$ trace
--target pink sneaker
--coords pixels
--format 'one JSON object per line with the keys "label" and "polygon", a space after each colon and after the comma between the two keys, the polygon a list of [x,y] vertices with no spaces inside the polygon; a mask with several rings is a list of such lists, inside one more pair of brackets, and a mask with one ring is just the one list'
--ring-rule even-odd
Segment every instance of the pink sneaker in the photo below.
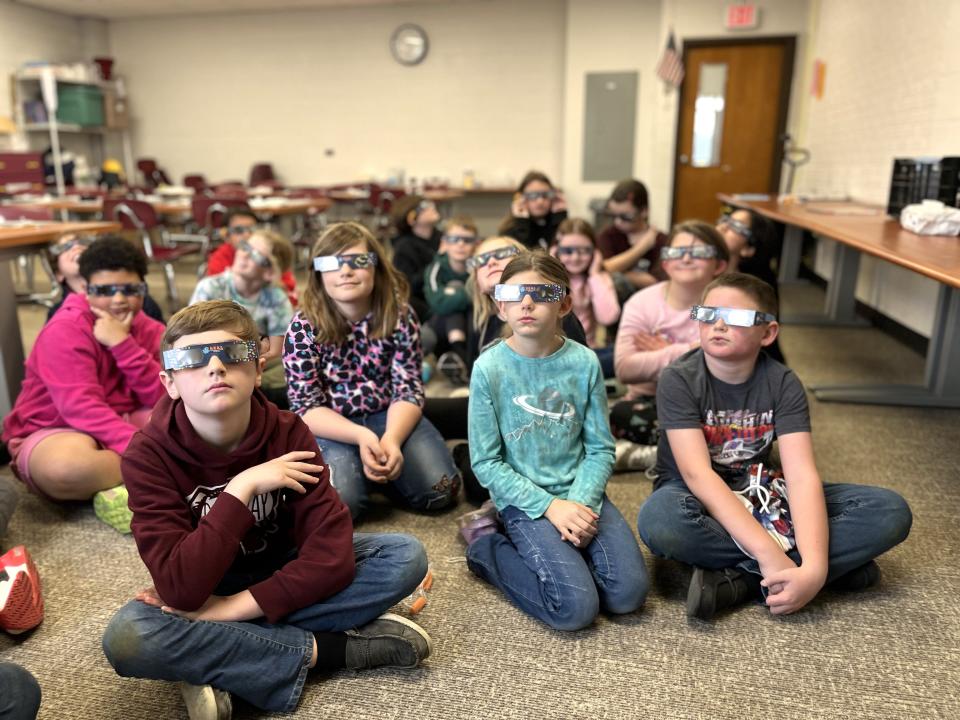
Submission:
{"label": "pink sneaker", "polygon": [[0,628],[12,634],[18,634],[35,627],[43,621],[44,608],[39,574],[29,554],[23,545],[12,548],[0,558]]}

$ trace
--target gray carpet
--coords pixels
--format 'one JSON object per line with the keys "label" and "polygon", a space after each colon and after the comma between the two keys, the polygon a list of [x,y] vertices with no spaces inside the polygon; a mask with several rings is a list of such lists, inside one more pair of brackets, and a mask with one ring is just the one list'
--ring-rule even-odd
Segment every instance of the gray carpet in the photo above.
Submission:
{"label": "gray carpet", "polygon": [[[440,517],[423,517],[379,506],[361,531],[402,530],[418,536],[427,547],[436,578],[428,608],[418,617],[434,639],[434,656],[417,672],[346,672],[309,681],[297,713],[308,718],[725,718],[960,718],[960,575],[955,533],[960,496],[960,412],[825,404],[811,400],[818,465],[825,480],[870,483],[895,489],[906,497],[914,511],[914,527],[906,543],[880,559],[883,577],[879,588],[853,595],[823,594],[801,613],[777,619],[755,604],[722,616],[713,625],[687,622],[684,611],[687,572],[644,553],[655,584],[645,607],[633,616],[599,619],[593,627],[570,635],[553,632],[521,613],[467,571],[453,519],[466,505]],[[97,522],[89,506],[62,507],[25,495],[2,544],[27,543],[43,576],[46,621],[29,636],[0,636],[0,658],[22,663],[38,677],[44,691],[41,718],[185,718],[176,690],[163,683],[120,679],[100,652],[100,634],[112,612],[149,581],[132,541]],[[788,327],[783,334],[784,351],[804,382],[916,381],[922,376],[923,359],[876,331]],[[610,484],[610,495],[631,522],[651,487],[640,475],[617,475]],[[822,296],[808,289],[788,288],[788,308],[809,310]],[[240,707],[235,718],[266,717],[253,709]]]}

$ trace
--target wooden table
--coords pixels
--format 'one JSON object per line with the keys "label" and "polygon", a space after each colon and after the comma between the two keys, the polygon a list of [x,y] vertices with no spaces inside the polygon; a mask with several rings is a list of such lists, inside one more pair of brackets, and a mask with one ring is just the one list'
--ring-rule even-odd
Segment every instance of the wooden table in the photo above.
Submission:
{"label": "wooden table", "polygon": [[24,359],[22,338],[17,313],[17,303],[9,262],[21,254],[42,249],[61,235],[72,232],[94,233],[118,231],[121,225],[113,222],[79,222],[61,223],[51,222],[41,224],[13,226],[0,225],[0,370],[0,419],[8,414],[11,410],[24,376]]}
{"label": "wooden table", "polygon": [[818,322],[833,325],[856,324],[855,292],[860,256],[865,253],[936,280],[940,287],[926,361],[924,386],[858,385],[811,388],[817,398],[826,401],[911,406],[960,408],[960,237],[920,236],[905,230],[881,210],[853,203],[780,204],[775,200],[746,200],[733,195],[720,194],[719,200],[733,206],[752,210],[786,226],[779,272],[780,282],[795,280],[799,266],[803,231],[809,231],[837,242],[832,275],[828,284],[825,313]]}

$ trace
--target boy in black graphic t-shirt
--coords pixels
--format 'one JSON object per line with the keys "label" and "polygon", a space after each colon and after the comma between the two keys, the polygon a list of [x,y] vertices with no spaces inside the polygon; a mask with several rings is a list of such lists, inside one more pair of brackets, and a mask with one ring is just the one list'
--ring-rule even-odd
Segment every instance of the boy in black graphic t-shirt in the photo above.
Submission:
{"label": "boy in black graphic t-shirt", "polygon": [[[639,511],[638,528],[642,539],[655,554],[695,566],[687,598],[687,615],[709,621],[716,611],[762,595],[772,614],[792,613],[803,607],[829,582],[831,589],[859,590],[875,583],[880,575],[874,558],[904,540],[911,526],[911,512],[902,497],[887,489],[851,484],[822,484],[815,465],[806,395],[795,373],[759,351],[773,342],[778,332],[776,299],[771,286],[751,276],[731,272],[712,282],[691,314],[700,321],[701,348],[686,353],[662,372],[656,399],[661,430],[655,490]],[[767,466],[774,439],[778,440],[782,474]]]}

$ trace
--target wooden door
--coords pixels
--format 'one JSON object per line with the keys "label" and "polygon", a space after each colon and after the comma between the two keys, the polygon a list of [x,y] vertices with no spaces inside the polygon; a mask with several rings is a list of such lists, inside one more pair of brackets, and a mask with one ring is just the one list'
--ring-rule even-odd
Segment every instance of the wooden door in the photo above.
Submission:
{"label": "wooden door", "polygon": [[674,184],[673,222],[696,219],[714,222],[721,208],[716,193],[777,193],[779,184],[782,155],[782,136],[785,131],[795,40],[791,38],[764,38],[742,41],[687,41],[684,46],[685,79],[681,88]]}

